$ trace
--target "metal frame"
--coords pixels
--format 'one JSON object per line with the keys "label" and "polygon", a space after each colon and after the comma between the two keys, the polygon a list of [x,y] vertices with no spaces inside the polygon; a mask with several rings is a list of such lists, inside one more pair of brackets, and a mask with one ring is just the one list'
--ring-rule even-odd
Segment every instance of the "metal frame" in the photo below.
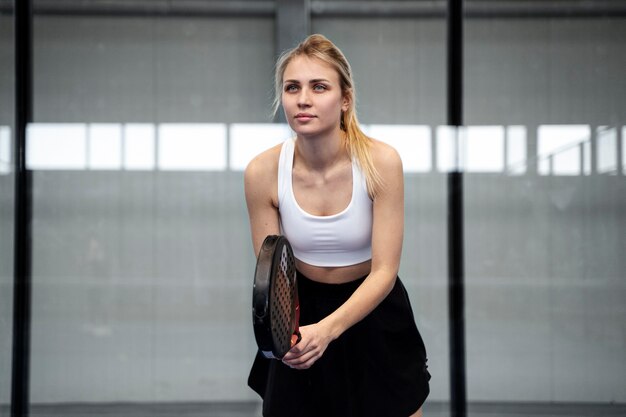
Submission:
{"label": "metal frame", "polygon": [[[240,0],[226,1],[170,0],[129,0],[107,1],[95,0],[78,2],[74,0],[55,0],[51,1],[39,2],[33,5],[34,15],[89,16],[150,17],[154,16],[165,17],[176,17],[181,16],[198,17],[253,16],[273,16],[276,11],[275,1],[244,1]],[[0,7],[0,12],[4,11]]]}
{"label": "metal frame", "polygon": [[[448,306],[450,362],[450,397],[451,417],[465,417],[467,413],[465,348],[464,267],[464,227],[463,174],[461,168],[457,165],[454,171],[449,173],[447,178],[448,194],[447,204],[448,208]],[[459,137],[459,129],[463,124],[463,34],[464,0],[448,0],[447,21],[447,121],[448,125],[456,127],[457,144]],[[457,160],[459,150],[457,145]]]}
{"label": "metal frame", "polygon": [[[122,16],[201,17],[212,17],[275,16],[284,7],[290,7],[291,2],[297,5],[303,2],[307,3],[312,17],[372,17],[445,18],[447,13],[447,0],[387,1],[344,1],[296,0],[289,2],[284,0],[266,1],[236,0],[231,1],[175,0],[126,0],[94,0],[78,2],[74,0],[48,0],[44,2],[36,2],[33,7],[36,15]],[[612,0],[574,0],[490,1],[467,1],[465,8],[465,18],[580,18],[603,17],[626,17],[626,1]],[[10,12],[11,5],[0,5],[0,14]]]}
{"label": "metal frame", "polygon": [[[276,16],[275,59],[283,52],[295,46],[299,42],[309,35],[311,30],[311,12],[309,0],[276,0]],[[275,122],[286,123],[284,112],[278,111],[275,117]]]}
{"label": "metal frame", "polygon": [[26,127],[32,120],[32,7],[31,0],[15,0],[15,102],[16,106],[15,117],[15,209],[14,242],[13,346],[12,358],[11,405],[11,417],[28,416],[29,402],[30,346],[31,312],[31,255],[32,251],[31,232],[31,211],[32,203],[31,175],[26,166]]}
{"label": "metal frame", "polygon": [[[626,15],[626,2],[598,0],[592,2],[579,0],[559,1],[515,1],[510,0],[497,2],[489,1],[470,1],[465,4],[465,18],[500,17],[514,18],[527,17],[539,18],[544,17],[593,17],[620,16]],[[448,10],[447,0],[437,0],[433,1],[369,1],[365,2],[327,1],[312,1],[312,13],[324,16],[351,17],[434,17],[445,18]]]}
{"label": "metal frame", "polygon": [[293,47],[310,34],[311,27],[310,20],[311,12],[309,0],[276,0],[276,48],[277,56],[283,51]]}

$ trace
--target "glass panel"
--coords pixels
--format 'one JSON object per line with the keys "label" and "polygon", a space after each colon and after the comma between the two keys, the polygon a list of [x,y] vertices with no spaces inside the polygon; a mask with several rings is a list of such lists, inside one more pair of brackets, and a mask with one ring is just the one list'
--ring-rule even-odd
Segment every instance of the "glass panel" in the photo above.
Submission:
{"label": "glass panel", "polygon": [[[245,382],[256,350],[250,319],[251,283],[255,260],[250,241],[240,165],[231,166],[229,156],[243,153],[229,135],[233,126],[269,122],[272,74],[274,62],[274,23],[271,17],[200,17],[123,15],[124,8],[114,10],[67,14],[36,14],[34,21],[34,46],[35,122],[29,128],[29,166],[34,170],[33,341],[31,393],[34,415],[63,415],[71,403],[82,403],[71,410],[86,415],[131,415],[134,409],[149,415],[155,403],[194,403],[203,415],[227,415],[233,401],[252,416],[259,399]],[[164,405],[160,409],[179,415],[180,407]]]}
{"label": "glass panel", "polygon": [[11,383],[12,367],[13,312],[14,218],[14,186],[15,182],[13,148],[15,112],[14,103],[15,87],[15,71],[13,1],[0,0],[0,178],[0,416],[10,416]]}
{"label": "glass panel", "polygon": [[[626,122],[624,116],[626,81],[623,74],[626,63],[626,21],[623,17],[557,16],[469,18],[465,23],[465,120],[470,129],[496,125],[505,138],[506,170],[498,169],[483,174],[468,164],[465,179],[468,395],[471,415],[519,415],[521,402],[526,415],[605,415],[605,409],[617,410],[614,404],[626,402],[625,321],[626,284],[624,280],[626,244],[626,183],[618,167],[620,131]],[[495,150],[491,137],[483,132],[474,141],[467,141],[466,158]]]}
{"label": "glass panel", "polygon": [[425,341],[431,375],[431,393],[424,407],[425,415],[445,416],[449,414],[449,369],[447,289],[446,178],[436,167],[437,149],[434,145],[437,126],[445,123],[445,20],[434,18],[405,18],[399,19],[379,17],[368,18],[358,17],[341,18],[320,16],[312,19],[312,31],[325,34],[341,48],[351,65],[356,85],[359,118],[370,136],[389,143],[396,148],[402,157],[405,174],[405,233],[400,275],[409,293],[419,329]]}

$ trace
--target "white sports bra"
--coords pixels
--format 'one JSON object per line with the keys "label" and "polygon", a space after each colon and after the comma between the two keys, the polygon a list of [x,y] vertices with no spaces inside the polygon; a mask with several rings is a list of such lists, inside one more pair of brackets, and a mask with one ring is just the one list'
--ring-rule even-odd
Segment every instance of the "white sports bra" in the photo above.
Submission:
{"label": "white sports bra", "polygon": [[296,258],[307,264],[323,267],[334,267],[354,265],[371,259],[372,218],[372,202],[367,191],[365,180],[356,162],[352,162],[352,173],[353,185],[351,201],[347,207],[339,213],[327,216],[318,216],[307,213],[298,205],[293,192],[292,173],[295,145],[295,139],[288,139],[282,144],[278,169],[278,201],[282,234],[287,237],[293,249]]}

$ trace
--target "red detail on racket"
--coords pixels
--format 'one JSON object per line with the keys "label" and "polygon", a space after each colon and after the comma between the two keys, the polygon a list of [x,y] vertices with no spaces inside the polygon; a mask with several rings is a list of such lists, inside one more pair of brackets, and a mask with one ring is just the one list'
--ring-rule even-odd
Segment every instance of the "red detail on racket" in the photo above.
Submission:
{"label": "red detail on racket", "polygon": [[254,279],[252,307],[253,328],[257,345],[266,358],[282,359],[291,348],[300,341],[299,322],[300,311],[296,275],[295,258],[290,244],[284,236],[270,235],[265,238],[258,255]]}

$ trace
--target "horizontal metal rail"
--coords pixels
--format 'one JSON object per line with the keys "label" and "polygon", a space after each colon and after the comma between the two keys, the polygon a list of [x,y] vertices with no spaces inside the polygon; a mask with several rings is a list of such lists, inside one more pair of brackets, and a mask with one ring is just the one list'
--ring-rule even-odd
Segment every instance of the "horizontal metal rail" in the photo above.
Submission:
{"label": "horizontal metal rail", "polygon": [[[626,1],[614,0],[597,0],[593,1],[567,0],[519,1],[477,1],[467,0],[464,4],[464,16],[470,18],[487,18],[496,17],[517,18],[530,17],[534,18],[553,17],[595,17],[626,16]],[[431,17],[444,18],[447,10],[447,1],[371,1],[354,2],[336,1],[311,1],[311,8],[312,14],[322,16],[353,17],[372,17],[376,16],[397,17]]]}
{"label": "horizontal metal rail", "polygon": [[[251,17],[274,16],[276,10],[275,1],[227,1],[169,0],[95,0],[89,1],[63,0],[50,0],[48,1],[36,1],[33,7],[33,14],[38,15],[45,15],[111,17],[148,17],[152,16],[175,17],[181,16],[192,17],[211,17],[216,16]],[[11,6],[4,5],[0,10],[3,13],[11,12]]]}
{"label": "horizontal metal rail", "polygon": [[[98,0],[85,1],[67,0],[36,1],[33,7],[35,15],[88,16],[110,16],[131,17],[135,16],[190,17],[275,17],[277,10],[276,1],[261,1],[241,0],[225,1],[179,0]],[[468,18],[583,18],[606,17],[626,17],[626,1],[618,0],[554,0],[532,1],[475,1],[467,0],[464,7],[464,16]],[[421,1],[330,1],[310,0],[310,10],[312,17],[330,17],[363,18],[370,17],[445,18],[447,4],[446,0]],[[13,2],[0,4],[0,14],[13,14]]]}

